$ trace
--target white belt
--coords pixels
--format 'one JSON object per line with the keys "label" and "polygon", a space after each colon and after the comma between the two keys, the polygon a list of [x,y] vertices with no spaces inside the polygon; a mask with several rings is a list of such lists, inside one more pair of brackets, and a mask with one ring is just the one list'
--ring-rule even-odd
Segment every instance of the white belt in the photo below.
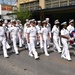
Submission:
{"label": "white belt", "polygon": [[45,36],[49,36],[47,35],[42,35]]}
{"label": "white belt", "polygon": [[0,37],[4,37],[4,35],[0,35]]}
{"label": "white belt", "polygon": [[35,36],[29,36],[32,37],[37,37]]}

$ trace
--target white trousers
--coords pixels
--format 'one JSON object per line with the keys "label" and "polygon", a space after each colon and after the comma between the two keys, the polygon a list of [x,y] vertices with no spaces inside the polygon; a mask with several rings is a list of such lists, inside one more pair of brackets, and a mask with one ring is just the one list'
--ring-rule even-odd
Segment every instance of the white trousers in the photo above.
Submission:
{"label": "white trousers", "polygon": [[[52,41],[48,38],[47,42],[47,46],[50,46],[50,41]],[[49,35],[50,39],[51,37],[51,32],[49,32],[50,37]]]}
{"label": "white trousers", "polygon": [[43,45],[45,54],[48,54],[47,47],[47,43],[48,37],[47,36],[43,36],[44,40]]}
{"label": "white trousers", "polygon": [[10,47],[9,43],[6,41],[6,48],[9,49]]}
{"label": "white trousers", "polygon": [[3,53],[4,57],[5,57],[9,56],[7,54],[6,43],[6,38],[4,37],[0,37],[0,42],[2,43],[3,49]]}
{"label": "white trousers", "polygon": [[23,40],[20,35],[20,33],[18,33],[19,41],[19,47],[22,47]]}
{"label": "white trousers", "polygon": [[63,40],[62,39],[63,48],[61,56],[65,56],[67,60],[68,59],[71,59],[70,54],[68,47],[68,45],[67,41]]}
{"label": "white trousers", "polygon": [[61,44],[61,38],[59,36],[59,47],[63,46]]}
{"label": "white trousers", "polygon": [[18,52],[17,41],[16,42],[17,36],[12,35],[14,36],[12,36],[13,47],[15,51],[16,55]]}
{"label": "white trousers", "polygon": [[43,47],[43,43],[41,35],[40,36],[40,46],[41,50]]}
{"label": "white trousers", "polygon": [[61,53],[61,48],[59,46],[59,37],[55,36],[53,36],[53,38],[54,48],[55,46],[59,53],[60,51]]}
{"label": "white trousers", "polygon": [[35,48],[36,37],[30,37],[30,49],[33,54],[34,54],[34,58],[37,58],[38,56],[38,54]]}

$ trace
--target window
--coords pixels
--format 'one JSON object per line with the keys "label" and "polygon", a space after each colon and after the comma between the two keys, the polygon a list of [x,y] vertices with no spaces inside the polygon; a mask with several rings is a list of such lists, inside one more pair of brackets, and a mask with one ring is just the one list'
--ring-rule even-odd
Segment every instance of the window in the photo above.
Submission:
{"label": "window", "polygon": [[53,3],[52,6],[52,8],[57,7],[59,7],[59,2],[55,3]]}
{"label": "window", "polygon": [[21,8],[24,7],[24,4],[21,4],[20,6]]}
{"label": "window", "polygon": [[68,1],[67,0],[63,0],[61,1],[60,2],[60,6],[67,6],[68,5]]}
{"label": "window", "polygon": [[69,4],[71,5],[75,5],[75,0],[69,0]]}
{"label": "window", "polygon": [[46,8],[51,8],[51,3],[47,4],[46,3]]}

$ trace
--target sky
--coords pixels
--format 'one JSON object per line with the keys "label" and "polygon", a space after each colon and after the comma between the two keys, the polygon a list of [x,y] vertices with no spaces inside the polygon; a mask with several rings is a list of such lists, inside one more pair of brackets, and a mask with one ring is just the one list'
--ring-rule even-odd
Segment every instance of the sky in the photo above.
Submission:
{"label": "sky", "polygon": [[16,0],[0,0],[0,4],[4,4],[2,3],[7,4],[14,5],[16,2]]}

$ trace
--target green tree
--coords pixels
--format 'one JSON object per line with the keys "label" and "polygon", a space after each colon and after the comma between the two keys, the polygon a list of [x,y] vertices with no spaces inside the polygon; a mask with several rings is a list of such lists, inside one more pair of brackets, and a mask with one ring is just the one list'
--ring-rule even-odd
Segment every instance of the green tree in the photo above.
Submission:
{"label": "green tree", "polygon": [[15,18],[21,20],[22,24],[26,23],[25,22],[25,19],[30,19],[32,15],[33,14],[29,11],[27,10],[29,9],[22,9],[21,7],[19,11],[15,11],[15,12],[17,16],[17,18]]}

